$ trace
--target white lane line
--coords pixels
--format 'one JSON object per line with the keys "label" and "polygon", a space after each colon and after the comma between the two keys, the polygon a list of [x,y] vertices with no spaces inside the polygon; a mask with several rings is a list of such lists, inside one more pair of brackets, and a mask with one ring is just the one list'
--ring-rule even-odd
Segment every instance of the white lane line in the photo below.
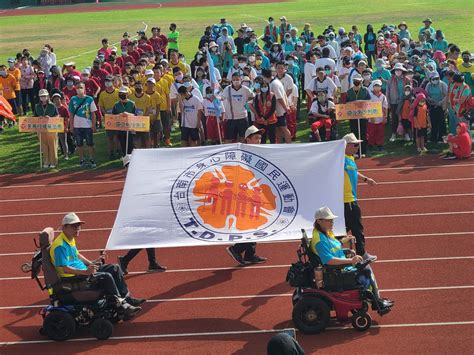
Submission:
{"label": "white lane line", "polygon": [[[56,215],[64,215],[68,213],[69,212],[50,212],[46,213],[41,213],[27,214],[7,215],[0,215],[0,218],[21,217],[45,216]],[[116,209],[112,210],[105,210],[85,211],[76,211],[76,213],[85,214],[107,213],[113,213],[119,211]]]}
{"label": "white lane line", "polygon": [[[166,273],[198,272],[209,272],[232,270],[243,270],[262,269],[266,269],[287,268],[291,265],[287,264],[280,264],[278,265],[267,265],[249,266],[243,267],[239,266],[214,268],[201,268],[179,269],[168,269]],[[474,256],[454,256],[452,257],[441,257],[419,258],[398,259],[378,260],[377,259],[376,263],[395,263],[412,262],[435,261],[462,260],[467,260],[474,259]],[[31,277],[4,277],[0,278],[0,281],[8,281],[31,280]],[[148,271],[138,271],[134,272],[129,272],[130,275],[135,275],[148,274]],[[40,278],[44,278],[41,275]]]}
{"label": "white lane line", "polygon": [[[283,329],[267,329],[263,330],[259,329],[255,330],[240,330],[220,332],[185,333],[159,334],[128,336],[119,336],[111,337],[107,340],[138,340],[169,338],[196,337],[216,336],[237,335],[264,334],[269,333],[283,332],[289,330],[298,331],[293,328],[285,328]],[[451,326],[470,325],[474,324],[474,321],[458,321],[456,322],[441,322],[419,323],[382,324],[372,325],[371,328],[395,328],[418,327],[442,327]],[[52,340],[18,340],[20,341],[0,342],[1,346],[24,345],[50,343],[58,343]],[[76,338],[65,341],[68,342],[100,342],[95,338]],[[338,327],[331,327],[325,328],[330,331],[354,329],[350,326],[342,326]]]}
{"label": "white lane line", "polygon": [[463,193],[461,194],[448,194],[430,195],[426,195],[404,196],[398,196],[384,197],[366,198],[358,199],[358,201],[370,201],[387,200],[408,199],[414,199],[435,198],[440,198],[455,197],[474,196],[474,193]]}
{"label": "white lane line", "polygon": [[419,169],[440,168],[448,168],[463,167],[467,167],[471,166],[474,167],[474,164],[452,164],[450,165],[436,165],[416,166],[410,166],[400,167],[374,168],[360,169],[360,171],[376,171],[395,170],[406,170]]}
{"label": "white lane line", "polygon": [[[440,179],[420,180],[413,180],[397,181],[377,182],[377,185],[382,185],[401,184],[422,183],[445,182],[468,181],[473,180],[474,180],[474,178],[448,178],[446,179]],[[366,183],[362,183],[358,185],[367,185]]]}
{"label": "white lane line", "polygon": [[[278,294],[267,294],[245,295],[223,296],[199,297],[177,298],[149,299],[145,302],[147,303],[182,302],[209,301],[231,300],[240,299],[267,298],[290,297],[294,294],[292,293],[282,293]],[[449,286],[427,287],[409,288],[387,289],[381,289],[380,292],[404,292],[433,291],[474,289],[474,285],[462,285],[460,286]],[[41,305],[10,306],[4,306],[0,307],[0,310],[29,309],[34,309],[46,307],[46,303]]]}
{"label": "white lane line", "polygon": [[[392,235],[370,236],[364,237],[367,239],[381,239],[404,238],[429,237],[443,237],[447,236],[454,237],[459,236],[463,237],[465,236],[474,235],[474,231],[469,232],[460,232],[438,233],[409,234]],[[260,244],[289,243],[297,243],[299,239],[292,240],[268,241],[263,241],[259,242]],[[0,257],[5,256],[13,256],[32,255],[32,251],[22,252],[6,253],[0,254]],[[103,247],[98,249],[81,249],[81,252],[98,252],[103,250]],[[80,232],[86,231],[85,229]]]}
{"label": "white lane line", "polygon": [[[375,215],[363,216],[363,218],[371,219],[378,218],[385,218],[408,217],[430,216],[445,215],[472,214],[474,211],[454,211],[450,212],[442,212],[420,213],[404,214],[382,215]],[[28,214],[6,215],[0,215],[0,218],[25,217],[44,216],[60,215],[64,215],[68,213],[68,210],[63,212],[56,212],[40,213]],[[118,211],[116,208],[111,210],[107,210],[85,211],[76,211],[76,213],[81,214],[111,213],[114,213]]]}
{"label": "white lane line", "polygon": [[24,202],[39,201],[65,200],[78,199],[90,199],[101,198],[120,197],[123,195],[121,194],[104,194],[103,195],[99,195],[77,196],[71,196],[57,197],[37,198],[15,199],[4,200],[0,200],[0,203]]}
{"label": "white lane line", "polygon": [[61,183],[39,184],[23,184],[4,186],[0,186],[0,189],[6,189],[27,188],[47,187],[70,186],[85,185],[108,184],[118,184],[118,183],[122,184],[126,181],[124,180],[109,180],[105,181],[101,181],[79,182]]}

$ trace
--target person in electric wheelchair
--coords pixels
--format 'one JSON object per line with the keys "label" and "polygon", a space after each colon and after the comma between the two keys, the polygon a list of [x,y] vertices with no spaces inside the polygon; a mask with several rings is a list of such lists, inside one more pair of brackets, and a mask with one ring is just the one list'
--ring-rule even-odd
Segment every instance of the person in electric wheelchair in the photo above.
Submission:
{"label": "person in electric wheelchair", "polygon": [[[63,217],[62,226],[62,232],[54,239],[54,228],[48,227],[39,233],[39,245],[35,242],[38,248],[33,255],[32,262],[23,264],[21,269],[25,272],[31,272],[31,278],[37,282],[41,290],[47,290],[50,298],[50,304],[44,307],[40,313],[43,319],[43,325],[39,332],[53,340],[62,341],[72,338],[78,326],[90,326],[94,336],[99,339],[108,339],[113,333],[113,323],[130,320],[142,308],[138,307],[146,300],[131,297],[119,265],[103,264],[106,255],[102,254],[98,259],[91,261],[78,252],[76,245],[76,239],[83,223],[75,213],[70,213]],[[40,280],[39,275],[42,270],[44,277],[44,285]]]}
{"label": "person in electric wheelchair", "polygon": [[343,249],[342,245],[355,239],[353,236],[342,237],[341,241],[335,238],[333,231],[334,219],[337,218],[328,207],[322,207],[316,211],[313,234],[310,244],[310,249],[318,258],[323,267],[327,265],[332,266],[345,266],[342,272],[357,273],[357,280],[371,296],[372,307],[377,310],[379,314],[383,315],[389,312],[394,303],[393,301],[380,296],[374,274],[368,263],[363,269],[359,270],[354,266],[363,262],[363,258],[359,255],[356,255],[354,251],[349,251],[347,256]]}

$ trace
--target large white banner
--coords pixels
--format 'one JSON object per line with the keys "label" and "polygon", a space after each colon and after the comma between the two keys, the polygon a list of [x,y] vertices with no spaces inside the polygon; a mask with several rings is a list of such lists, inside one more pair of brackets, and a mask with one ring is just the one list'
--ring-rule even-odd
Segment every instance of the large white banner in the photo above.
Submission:
{"label": "large white banner", "polygon": [[335,224],[335,235],[345,234],[343,201],[344,163],[345,142],[340,140],[326,143],[263,145],[236,144],[174,149],[148,149],[134,150],[127,176],[118,213],[107,244],[107,249],[126,249],[156,247],[196,246],[296,239],[301,238],[301,228],[312,230],[315,210],[326,205],[339,217]]}

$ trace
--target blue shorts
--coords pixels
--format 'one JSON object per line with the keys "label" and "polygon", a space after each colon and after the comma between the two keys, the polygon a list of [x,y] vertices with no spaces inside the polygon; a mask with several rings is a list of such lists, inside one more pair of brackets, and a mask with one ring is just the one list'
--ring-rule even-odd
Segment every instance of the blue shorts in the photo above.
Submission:
{"label": "blue shorts", "polygon": [[89,146],[94,146],[93,135],[92,128],[74,128],[74,132],[76,143],[78,147],[82,147],[83,145],[83,141],[86,140],[86,145]]}

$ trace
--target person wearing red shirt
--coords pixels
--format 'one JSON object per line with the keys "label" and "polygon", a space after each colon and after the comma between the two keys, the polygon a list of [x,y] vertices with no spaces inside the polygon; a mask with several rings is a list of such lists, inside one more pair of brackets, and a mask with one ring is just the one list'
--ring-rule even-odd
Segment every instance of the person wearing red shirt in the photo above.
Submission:
{"label": "person wearing red shirt", "polygon": [[133,58],[133,63],[136,64],[140,58],[140,53],[134,49],[134,43],[132,42],[130,42],[127,47],[127,55]]}
{"label": "person wearing red shirt", "polygon": [[102,42],[102,48],[99,49],[97,53],[99,55],[103,54],[102,55],[104,56],[105,60],[107,60],[111,53],[111,49],[108,44],[108,40],[107,38],[103,38],[101,44]]}
{"label": "person wearing red shirt", "polygon": [[90,71],[91,76],[95,78],[99,84],[102,90],[105,89],[105,78],[110,74],[105,70],[101,68],[100,67],[100,60],[96,59],[95,61],[94,59],[93,66],[91,72]]}
{"label": "person wearing red shirt", "polygon": [[108,63],[111,65],[112,69],[112,75],[117,75],[121,76],[123,71],[121,66],[118,65],[117,60],[115,55],[111,55],[108,60]]}
{"label": "person wearing red shirt", "polygon": [[124,32],[123,37],[123,39],[121,41],[121,48],[124,49],[122,48],[127,48],[128,44],[130,41],[128,32]]}
{"label": "person wearing red shirt", "polygon": [[111,65],[106,61],[104,56],[101,53],[97,58],[99,59],[100,63],[100,67],[106,71],[110,74],[113,74],[113,69]]}
{"label": "person wearing red shirt", "polygon": [[62,92],[67,102],[69,103],[69,102],[72,97],[77,95],[77,92],[75,86],[76,82],[74,78],[72,77],[70,77],[66,79],[66,85],[63,89],[62,87]]}
{"label": "person wearing red shirt", "polygon": [[81,77],[79,76],[81,75],[80,71],[76,70],[75,62],[67,62],[69,63],[65,63],[63,67],[63,77],[66,81],[67,78],[71,78],[75,76]]}
{"label": "person wearing red shirt", "polygon": [[152,47],[154,52],[159,52],[166,53],[163,48],[166,47],[166,43],[163,39],[161,34],[160,33],[160,28],[158,27],[153,27],[152,30],[152,36],[148,41],[148,42],[151,46]]}
{"label": "person wearing red shirt", "polygon": [[90,76],[90,71],[86,69],[82,72],[81,76],[81,80],[85,83],[86,95],[93,97],[95,99],[98,97],[101,90],[100,86],[96,79]]}
{"label": "person wearing red shirt", "polygon": [[74,143],[73,143],[71,134],[69,132],[69,114],[66,102],[64,100],[64,96],[60,93],[57,92],[52,95],[52,100],[58,112],[58,116],[64,118],[64,125],[65,131],[58,134],[60,146],[63,155],[65,160],[69,160],[69,152],[70,148],[73,152]]}
{"label": "person wearing red shirt", "polygon": [[142,36],[139,41],[138,48],[142,50],[143,50],[144,53],[153,52],[154,49],[153,48],[149,43],[148,45],[148,40],[146,36]]}
{"label": "person wearing red shirt", "polygon": [[470,134],[467,130],[467,124],[464,122],[462,122],[457,125],[456,130],[457,135],[449,134],[446,140],[449,146],[449,153],[443,158],[447,160],[456,159],[466,159],[471,156],[472,148],[472,142]]}

